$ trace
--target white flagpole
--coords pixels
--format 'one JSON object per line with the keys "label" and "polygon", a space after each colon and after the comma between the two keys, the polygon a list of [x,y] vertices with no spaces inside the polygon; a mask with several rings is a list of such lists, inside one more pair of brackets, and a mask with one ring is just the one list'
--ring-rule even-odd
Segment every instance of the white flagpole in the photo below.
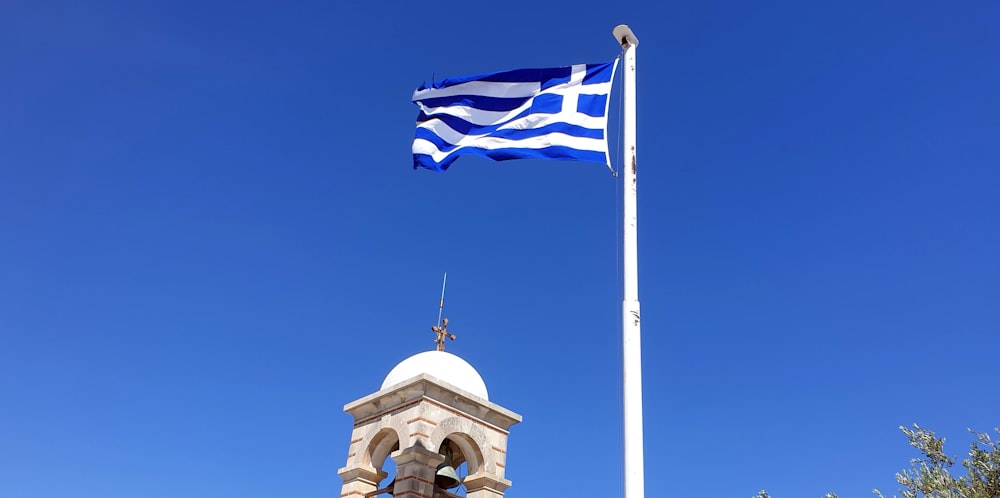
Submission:
{"label": "white flagpole", "polygon": [[640,309],[637,280],[636,149],[635,117],[636,113],[636,60],[635,51],[638,41],[629,27],[625,24],[614,27],[613,34],[624,50],[623,79],[623,94],[624,106],[622,112],[623,132],[623,215],[624,219],[623,250],[623,303],[622,307],[623,365],[623,405],[625,498],[644,498],[644,468],[640,328]]}

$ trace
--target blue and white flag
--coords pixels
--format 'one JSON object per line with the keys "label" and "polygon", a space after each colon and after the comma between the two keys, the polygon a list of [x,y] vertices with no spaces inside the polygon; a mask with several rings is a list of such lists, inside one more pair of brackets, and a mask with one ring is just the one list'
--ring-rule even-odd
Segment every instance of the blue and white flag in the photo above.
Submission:
{"label": "blue and white flag", "polygon": [[611,62],[596,64],[583,64],[557,68],[525,69],[446,79],[428,86],[423,85],[414,92],[412,100],[420,109],[413,146],[414,168],[423,167],[443,172],[461,155],[471,154],[487,157],[497,161],[528,158],[582,161],[609,164],[606,135],[608,103],[612,79],[618,60]]}

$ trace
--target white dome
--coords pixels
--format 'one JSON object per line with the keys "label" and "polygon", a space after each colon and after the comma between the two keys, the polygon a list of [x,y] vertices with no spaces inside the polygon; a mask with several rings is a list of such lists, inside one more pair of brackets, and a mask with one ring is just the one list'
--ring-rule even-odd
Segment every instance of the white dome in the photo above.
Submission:
{"label": "white dome", "polygon": [[384,389],[424,373],[435,377],[483,399],[488,399],[488,394],[485,383],[482,378],[472,366],[460,357],[444,351],[427,351],[412,356],[402,361],[391,370],[383,382],[380,389]]}

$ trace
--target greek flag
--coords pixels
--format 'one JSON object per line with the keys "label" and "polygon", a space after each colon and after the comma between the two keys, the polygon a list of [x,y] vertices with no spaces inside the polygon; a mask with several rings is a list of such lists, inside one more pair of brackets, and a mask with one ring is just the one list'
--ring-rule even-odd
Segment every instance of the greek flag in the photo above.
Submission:
{"label": "greek flag", "polygon": [[420,109],[413,146],[414,168],[422,167],[438,171],[445,171],[459,156],[469,154],[487,157],[496,161],[527,158],[581,161],[609,164],[606,135],[607,111],[612,79],[618,60],[612,62],[539,69],[523,69],[448,79],[419,87],[411,99]]}

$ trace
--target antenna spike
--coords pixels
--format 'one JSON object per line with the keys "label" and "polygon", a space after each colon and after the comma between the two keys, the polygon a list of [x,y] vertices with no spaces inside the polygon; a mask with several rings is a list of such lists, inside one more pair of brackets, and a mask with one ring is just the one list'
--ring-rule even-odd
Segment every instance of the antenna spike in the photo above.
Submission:
{"label": "antenna spike", "polygon": [[448,339],[455,340],[456,338],[455,334],[447,332],[448,322],[448,318],[442,318],[445,292],[447,277],[447,273],[445,272],[444,277],[439,305],[438,321],[436,326],[431,327],[432,331],[435,332],[436,336],[435,342],[437,351],[445,351],[445,340]]}
{"label": "antenna spike", "polygon": [[445,272],[443,280],[441,294],[439,302],[439,310],[437,322],[437,326],[440,327],[441,325],[442,316],[444,303],[445,291],[447,279],[447,272]]}

